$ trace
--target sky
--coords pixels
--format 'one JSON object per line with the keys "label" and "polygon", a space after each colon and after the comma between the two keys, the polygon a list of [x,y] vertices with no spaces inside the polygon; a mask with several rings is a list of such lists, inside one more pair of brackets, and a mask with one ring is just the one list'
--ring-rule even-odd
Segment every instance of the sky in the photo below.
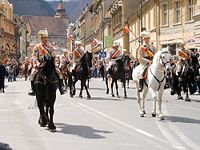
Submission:
{"label": "sky", "polygon": [[[61,1],[59,0],[44,0],[47,1]],[[62,0],[65,1],[71,1],[69,0]]]}

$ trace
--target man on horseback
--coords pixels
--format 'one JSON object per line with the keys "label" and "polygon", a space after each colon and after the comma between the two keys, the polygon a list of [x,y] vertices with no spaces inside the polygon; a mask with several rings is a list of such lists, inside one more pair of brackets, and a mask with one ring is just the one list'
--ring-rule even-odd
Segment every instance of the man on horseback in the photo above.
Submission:
{"label": "man on horseback", "polygon": [[181,78],[181,74],[183,67],[187,62],[185,61],[189,60],[190,56],[190,51],[185,48],[185,42],[183,41],[178,41],[178,45],[179,47],[176,52],[176,56],[178,57],[178,62],[176,64],[176,75],[179,76],[179,81],[183,80]]}
{"label": "man on horseback", "polygon": [[[55,49],[49,44],[48,43],[48,32],[45,28],[45,30],[40,30],[38,33],[38,35],[41,41],[41,43],[40,43],[34,47],[33,51],[33,55],[37,60],[39,65],[36,67],[42,67],[44,64],[44,57],[48,58],[50,57],[54,57],[55,59]],[[65,94],[64,93],[63,86],[63,80],[62,75],[58,67],[56,67],[56,70],[55,70],[57,74],[59,82],[59,90],[61,95]],[[29,94],[29,95],[33,95],[34,91],[30,93]]]}
{"label": "man on horseback", "polygon": [[76,48],[73,50],[73,54],[74,62],[72,69],[72,71],[74,74],[76,70],[78,65],[80,64],[80,61],[83,56],[85,53],[85,49],[82,47],[82,43],[80,41],[76,41],[75,44]]}
{"label": "man on horseback", "polygon": [[119,59],[122,58],[123,54],[118,48],[119,48],[119,45],[115,45],[115,47],[114,45],[108,54],[107,59],[107,61],[109,61],[106,71],[107,71],[107,77],[110,77],[111,75],[111,71],[112,73],[111,69],[114,64],[118,58]]}
{"label": "man on horseback", "polygon": [[150,33],[146,31],[142,31],[140,35],[143,39],[144,40],[144,44],[139,47],[138,52],[138,57],[137,57],[140,64],[141,69],[139,77],[139,87],[138,92],[142,92],[145,79],[145,76],[148,68],[152,62],[155,52],[156,54],[156,50],[155,46],[153,46],[150,42]]}

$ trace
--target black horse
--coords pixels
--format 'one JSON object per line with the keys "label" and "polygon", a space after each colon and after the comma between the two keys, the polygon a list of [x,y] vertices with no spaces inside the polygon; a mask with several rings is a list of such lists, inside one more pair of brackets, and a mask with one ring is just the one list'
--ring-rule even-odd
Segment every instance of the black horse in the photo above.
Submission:
{"label": "black horse", "polygon": [[70,90],[70,96],[73,97],[75,95],[76,91],[75,85],[78,80],[82,81],[81,82],[81,89],[79,95],[80,98],[84,97],[82,95],[82,93],[84,86],[87,94],[87,98],[91,98],[91,96],[90,96],[86,82],[91,76],[90,67],[91,69],[92,63],[92,53],[91,53],[87,51],[82,57],[80,61],[80,64],[75,67],[74,75],[73,73],[74,78],[71,83],[69,82],[70,86],[69,84]]}
{"label": "black horse", "polygon": [[[49,57],[49,58],[44,57],[44,58],[43,62],[36,75],[35,78],[34,86],[36,94],[36,97],[39,109],[40,115],[38,122],[39,123],[41,127],[45,127],[47,124],[49,129],[52,132],[56,131],[56,127],[54,124],[53,118],[54,112],[54,105],[56,98],[56,91],[58,87],[58,76],[55,70],[54,58],[53,57]],[[50,119],[49,117],[50,114]],[[45,108],[46,106],[46,110]]]}
{"label": "black horse", "polygon": [[172,70],[171,87],[171,95],[178,94],[178,99],[181,99],[182,101],[183,97],[181,95],[181,91],[182,91],[186,94],[185,101],[191,101],[189,97],[189,91],[191,95],[195,93],[194,83],[195,85],[196,68],[197,70],[196,63],[195,63],[198,59],[198,57],[192,55],[190,60],[185,60],[185,63],[182,69],[182,72],[180,77],[176,75],[176,66],[174,65]]}
{"label": "black horse", "polygon": [[106,77],[106,81],[104,82],[106,82],[107,90],[106,94],[109,94],[109,86],[111,90],[111,94],[113,98],[115,96],[113,90],[113,86],[115,82],[116,89],[116,93],[119,99],[118,85],[117,82],[119,79],[122,83],[124,90],[124,98],[127,98],[126,87],[126,80],[124,62],[124,57],[121,58],[116,60],[116,62],[111,68],[111,77]]}

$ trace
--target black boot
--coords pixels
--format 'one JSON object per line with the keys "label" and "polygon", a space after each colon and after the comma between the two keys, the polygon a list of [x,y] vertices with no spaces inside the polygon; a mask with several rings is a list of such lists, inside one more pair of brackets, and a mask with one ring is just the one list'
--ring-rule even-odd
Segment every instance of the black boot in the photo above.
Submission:
{"label": "black boot", "polygon": [[28,95],[33,96],[37,95],[35,94],[34,81],[31,81],[31,90],[28,94]]}
{"label": "black boot", "polygon": [[142,92],[143,90],[144,79],[140,79],[139,81],[139,85],[138,92]]}
{"label": "black boot", "polygon": [[65,94],[64,90],[64,86],[63,81],[62,79],[59,79],[59,90],[61,95]]}

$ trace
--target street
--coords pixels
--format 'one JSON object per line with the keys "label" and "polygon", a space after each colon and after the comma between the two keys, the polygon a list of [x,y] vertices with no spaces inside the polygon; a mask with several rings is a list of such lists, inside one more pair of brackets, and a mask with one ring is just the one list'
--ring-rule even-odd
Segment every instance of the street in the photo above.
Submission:
{"label": "street", "polygon": [[[111,95],[106,95],[105,83],[100,79],[91,79],[89,91],[92,97],[90,100],[86,99],[86,94],[84,89],[83,94],[83,99],[78,98],[79,88],[78,89],[75,98],[69,98],[69,92],[62,96],[57,91],[57,97],[55,105],[55,110],[54,121],[58,131],[54,133],[49,132],[45,126],[45,128],[41,128],[38,123],[39,113],[38,109],[35,105],[35,97],[28,96],[28,92],[30,87],[30,82],[23,79],[17,79],[17,82],[6,82],[5,94],[0,92],[0,143],[8,144],[13,150],[98,150],[163,150],[178,149],[199,150],[200,148],[199,138],[200,128],[200,95],[194,95],[190,96],[192,100],[191,102],[176,100],[177,96],[171,96],[168,89],[165,92],[163,98],[163,113],[165,117],[165,121],[160,121],[158,117],[154,118],[151,117],[152,101],[149,94],[147,98],[146,107],[147,114],[144,118],[140,118],[138,106],[136,98],[136,92],[132,80],[130,83],[130,88],[127,89],[127,99],[123,99],[123,90],[120,84],[119,85],[120,94],[121,98],[111,97]],[[75,86],[79,87],[79,83]]]}

